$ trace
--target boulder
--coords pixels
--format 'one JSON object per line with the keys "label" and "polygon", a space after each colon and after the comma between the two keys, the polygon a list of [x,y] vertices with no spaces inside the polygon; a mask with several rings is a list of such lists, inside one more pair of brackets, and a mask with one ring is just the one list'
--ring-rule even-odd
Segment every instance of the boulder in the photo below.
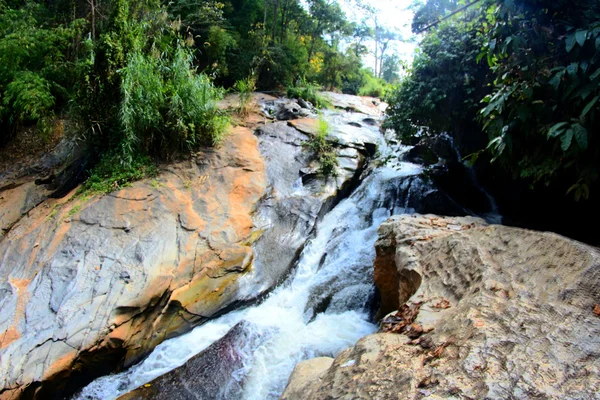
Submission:
{"label": "boulder", "polygon": [[[237,348],[240,339],[243,339],[244,327],[244,321],[233,327],[227,334],[202,352],[193,357],[182,366],[177,368],[130,392],[119,397],[119,400],[136,400],[163,399],[167,398],[171,400],[206,399],[217,399],[224,398],[229,391],[235,391],[236,388],[231,387],[231,376],[238,369],[243,367],[242,357]],[[232,384],[238,386],[238,382]]]}
{"label": "boulder", "polygon": [[265,115],[280,121],[292,120],[309,116],[309,115],[313,114],[314,109],[310,104],[303,100],[289,99],[277,99],[275,100],[271,100],[261,103],[261,107]]}
{"label": "boulder", "polygon": [[588,399],[597,398],[600,391],[600,364],[598,354],[600,347],[600,250],[558,235],[496,225],[489,225],[477,218],[446,218],[433,215],[406,215],[391,218],[380,227],[375,266],[375,280],[382,297],[381,315],[392,311],[382,322],[381,332],[363,338],[353,347],[338,355],[330,368],[320,375],[320,380],[304,381],[301,375],[292,375],[289,385],[298,393],[310,393],[310,396],[294,395],[286,399],[389,399],[393,398],[454,399],[462,398],[517,399]]}

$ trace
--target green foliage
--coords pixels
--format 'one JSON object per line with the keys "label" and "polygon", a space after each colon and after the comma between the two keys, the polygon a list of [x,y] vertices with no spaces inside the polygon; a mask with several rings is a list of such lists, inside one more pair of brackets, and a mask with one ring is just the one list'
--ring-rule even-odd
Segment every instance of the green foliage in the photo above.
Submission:
{"label": "green foliage", "polygon": [[324,176],[336,176],[336,168],[338,164],[337,156],[332,143],[332,139],[329,138],[330,131],[330,127],[328,123],[321,114],[318,120],[317,132],[304,144],[313,151],[314,155],[320,166],[319,172]]}
{"label": "green foliage", "polygon": [[359,95],[364,96],[370,96],[378,98],[383,98],[388,88],[388,86],[385,81],[374,76],[372,74],[370,70],[363,72],[363,83],[358,92]]}
{"label": "green foliage", "polygon": [[49,117],[66,105],[71,96],[71,89],[77,77],[74,73],[75,60],[70,51],[74,39],[82,30],[82,20],[76,19],[67,25],[57,24],[47,18],[47,10],[40,4],[28,2],[18,9],[3,8],[0,13],[0,145],[7,140],[15,129],[24,123],[34,123],[43,118]]}
{"label": "green foliage", "polygon": [[120,154],[113,152],[105,155],[93,170],[84,185],[79,189],[78,193],[81,197],[85,197],[96,194],[105,194],[130,186],[132,182],[145,178],[157,175],[157,168],[151,159],[147,156],[136,154],[129,163],[123,163]]}
{"label": "green foliage", "polygon": [[597,55],[600,48],[600,3],[591,0],[577,2],[577,7],[566,1],[529,0],[515,3],[503,2],[492,4],[485,10],[490,29],[482,58],[486,58],[496,78],[493,93],[483,99],[487,106],[481,110],[480,119],[490,138],[488,148],[497,160],[516,174],[535,183],[561,185],[565,192],[573,193],[577,200],[589,198],[591,185],[598,177],[597,161],[600,156],[600,144],[595,136],[600,120],[600,60]]}
{"label": "green foliage", "polygon": [[256,78],[252,75],[242,80],[238,80],[234,86],[238,93],[239,97],[239,103],[237,109],[238,114],[242,116],[248,116],[251,106],[252,98],[253,94],[256,89]]}
{"label": "green foliage", "polygon": [[216,75],[228,75],[227,56],[226,58],[228,52],[237,47],[237,42],[232,33],[219,26],[212,26],[208,29],[206,42],[203,44],[205,48],[204,54],[210,64],[209,70]]}
{"label": "green foliage", "polygon": [[[405,140],[409,140],[418,132],[431,135],[446,131],[455,132],[479,132],[473,121],[477,120],[487,135],[471,133],[468,140],[475,151],[471,158],[472,163],[484,152],[490,154],[489,158],[532,187],[541,184],[572,194],[576,200],[588,199],[597,185],[600,145],[595,135],[600,119],[600,13],[600,3],[592,0],[582,0],[577,2],[540,0],[488,0],[440,24],[426,35],[408,77],[401,82],[398,89],[387,97],[390,104],[387,126],[395,128]],[[428,1],[424,11],[415,18],[416,25],[428,24],[419,15],[442,15],[456,6],[453,2]]]}
{"label": "green foliage", "polygon": [[485,40],[478,31],[480,20],[478,12],[473,11],[457,20],[452,20],[441,24],[423,39],[408,76],[401,82],[396,90],[388,94],[387,101],[390,105],[386,125],[395,129],[401,138],[409,143],[416,134],[434,135],[442,132],[473,129],[475,117],[480,105],[479,100],[488,93],[487,82],[488,67],[477,63],[477,58]]}
{"label": "green foliage", "polygon": [[30,71],[23,71],[15,74],[13,80],[7,85],[4,100],[4,105],[12,108],[13,117],[20,121],[35,121],[52,113],[55,99],[50,90],[50,83],[40,75]]}
{"label": "green foliage", "polygon": [[216,88],[205,75],[195,73],[191,66],[191,53],[179,46],[171,57],[167,54],[155,56],[135,52],[130,55],[128,64],[122,71],[122,99],[120,117],[123,133],[123,139],[121,146],[124,163],[130,163],[134,154],[141,151],[167,158],[173,153],[185,150],[191,151],[201,145],[217,145],[222,138],[229,119],[217,106],[217,101],[222,98],[222,91]]}
{"label": "green foliage", "polygon": [[297,86],[291,86],[287,88],[287,97],[292,98],[298,99],[302,99],[311,103],[318,108],[331,108],[331,102],[319,93],[319,86],[314,84],[309,83],[304,80],[300,80]]}

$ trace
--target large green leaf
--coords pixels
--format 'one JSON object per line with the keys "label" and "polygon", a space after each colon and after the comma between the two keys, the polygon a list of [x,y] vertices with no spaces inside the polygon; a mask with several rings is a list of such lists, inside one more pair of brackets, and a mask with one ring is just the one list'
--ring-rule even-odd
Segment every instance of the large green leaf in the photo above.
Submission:
{"label": "large green leaf", "polygon": [[570,148],[574,134],[573,130],[572,129],[568,129],[561,137],[561,147],[563,151],[567,151]]}
{"label": "large green leaf", "polygon": [[576,39],[575,34],[570,34],[572,35],[567,36],[566,41],[566,48],[567,52],[570,52],[574,47],[577,42],[576,43]]}
{"label": "large green leaf", "polygon": [[567,68],[567,72],[569,76],[574,77],[577,75],[578,67],[579,67],[579,63],[575,62],[573,63],[571,63]]}
{"label": "large green leaf", "polygon": [[568,125],[568,122],[560,122],[551,127],[548,132],[547,135],[548,138],[553,137],[559,136],[563,131],[565,126]]}
{"label": "large green leaf", "polygon": [[582,47],[584,46],[587,35],[587,30],[578,30],[575,35],[577,43]]}
{"label": "large green leaf", "polygon": [[583,110],[580,116],[580,118],[584,118],[586,115],[596,103],[599,100],[600,96],[595,96],[586,106]]}
{"label": "large green leaf", "polygon": [[582,150],[586,150],[588,147],[588,134],[586,128],[581,125],[582,124],[577,123],[576,124],[572,126],[572,127],[576,141],[579,146]]}
{"label": "large green leaf", "polygon": [[563,70],[558,72],[554,75],[554,76],[549,82],[549,84],[553,86],[555,90],[558,90],[559,84],[560,86],[561,81],[565,74],[565,70]]}
{"label": "large green leaf", "polygon": [[600,76],[600,68],[595,71],[595,72],[590,75],[590,80],[594,80]]}

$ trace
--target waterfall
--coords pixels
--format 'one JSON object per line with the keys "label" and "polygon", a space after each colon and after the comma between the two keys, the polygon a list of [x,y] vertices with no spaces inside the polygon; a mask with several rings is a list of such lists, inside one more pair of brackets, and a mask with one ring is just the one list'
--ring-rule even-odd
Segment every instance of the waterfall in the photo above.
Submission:
{"label": "waterfall", "polygon": [[222,337],[237,324],[243,334],[239,336],[234,350],[241,361],[225,385],[219,385],[219,393],[212,393],[210,398],[238,399],[275,399],[280,396],[295,365],[300,361],[318,356],[335,356],[364,336],[377,330],[369,317],[369,304],[374,292],[372,270],[378,226],[392,214],[406,212],[405,191],[420,180],[410,178],[421,172],[421,166],[390,159],[389,155],[402,149],[389,147],[382,141],[379,147],[380,163],[351,195],[327,214],[319,225],[316,234],[304,249],[295,268],[288,279],[259,304],[229,313],[205,324],[182,336],[163,342],[142,362],[121,373],[99,378],[82,390],[76,399],[114,399],[181,365]]}

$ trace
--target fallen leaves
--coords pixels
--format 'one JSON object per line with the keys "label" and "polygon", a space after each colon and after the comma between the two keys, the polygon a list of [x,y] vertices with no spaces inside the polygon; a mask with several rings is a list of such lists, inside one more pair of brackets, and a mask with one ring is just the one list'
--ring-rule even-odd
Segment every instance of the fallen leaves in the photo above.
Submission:
{"label": "fallen leaves", "polygon": [[600,304],[596,304],[593,309],[593,313],[597,316],[600,317]]}
{"label": "fallen leaves", "polygon": [[411,330],[410,326],[412,325],[418,314],[422,303],[413,303],[409,305],[405,304],[401,306],[397,313],[386,317],[381,323],[381,329],[383,332],[400,333],[398,334],[406,333]]}
{"label": "fallen leaves", "polygon": [[451,307],[451,305],[449,301],[445,299],[442,299],[437,303],[433,305],[432,304],[432,308],[441,309],[447,309]]}

